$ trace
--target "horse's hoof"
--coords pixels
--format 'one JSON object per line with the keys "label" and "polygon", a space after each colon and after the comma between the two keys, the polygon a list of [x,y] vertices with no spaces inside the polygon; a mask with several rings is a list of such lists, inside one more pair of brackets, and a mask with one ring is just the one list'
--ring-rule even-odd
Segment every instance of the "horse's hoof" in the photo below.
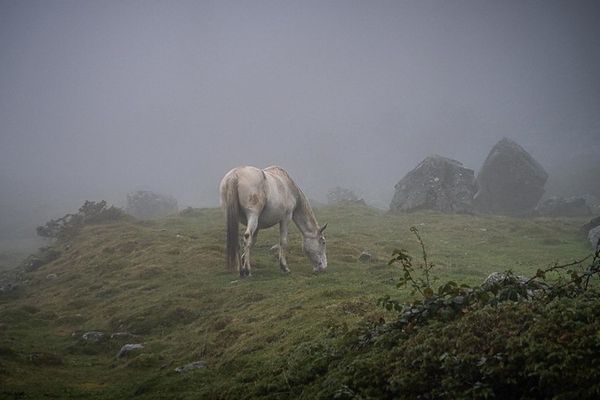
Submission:
{"label": "horse's hoof", "polygon": [[241,278],[250,277],[251,275],[250,270],[246,269],[241,269],[240,272],[240,276]]}

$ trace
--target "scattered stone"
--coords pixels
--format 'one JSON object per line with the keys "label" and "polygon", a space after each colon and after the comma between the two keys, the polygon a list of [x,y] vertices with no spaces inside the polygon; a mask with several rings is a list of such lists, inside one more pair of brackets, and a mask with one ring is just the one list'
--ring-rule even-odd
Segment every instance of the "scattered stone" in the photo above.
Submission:
{"label": "scattered stone", "polygon": [[543,201],[537,206],[536,211],[540,216],[551,217],[569,217],[586,216],[591,215],[591,210],[586,203],[586,199],[579,197],[574,197],[566,199],[561,197],[552,197]]}
{"label": "scattered stone", "polygon": [[106,334],[104,332],[96,331],[89,331],[91,332],[87,332],[82,335],[82,339],[85,341],[93,343],[98,343],[102,341],[106,338]]}
{"label": "scattered stone", "polygon": [[128,355],[131,351],[132,351],[144,348],[143,344],[126,344],[122,346],[117,355],[117,358],[121,358]]}
{"label": "scattered stone", "polygon": [[544,193],[544,188],[548,175],[542,166],[526,151],[518,144],[510,139],[504,138],[493,147],[486,159],[477,177],[478,190],[473,199],[474,208],[480,212],[500,215],[519,216],[525,216],[531,214]]}
{"label": "scattered stone", "polygon": [[187,364],[181,367],[179,367],[175,368],[175,371],[179,373],[185,373],[195,369],[200,369],[205,368],[207,367],[205,362],[203,361],[196,361]]}
{"label": "scattered stone", "polygon": [[367,250],[363,251],[362,251],[358,258],[359,260],[360,261],[364,263],[369,263],[376,260],[374,259],[376,259],[372,253]]}
{"label": "scattered stone", "polygon": [[113,339],[133,338],[137,338],[141,336],[137,335],[127,332],[115,332],[110,335],[110,338]]}
{"label": "scattered stone", "polygon": [[58,277],[57,274],[53,273],[46,275],[46,279],[51,280],[53,280],[57,278]]}
{"label": "scattered stone", "polygon": [[590,230],[588,234],[588,239],[589,239],[593,249],[596,250],[600,244],[600,226],[596,226],[596,227]]}
{"label": "scattered stone", "polygon": [[472,199],[476,189],[474,175],[474,171],[466,168],[458,161],[436,155],[428,157],[402,178],[395,186],[395,192],[390,205],[390,211],[396,213],[423,210],[434,210],[446,213],[472,213]]}

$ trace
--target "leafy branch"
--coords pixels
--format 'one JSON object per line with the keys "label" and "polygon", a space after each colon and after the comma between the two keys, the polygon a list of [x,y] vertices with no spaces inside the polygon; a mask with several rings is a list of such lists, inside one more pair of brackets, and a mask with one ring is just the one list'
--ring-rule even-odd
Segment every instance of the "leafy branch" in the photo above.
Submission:
{"label": "leafy branch", "polygon": [[[394,251],[388,265],[399,265],[402,271],[402,275],[397,284],[398,289],[408,285],[421,296],[409,303],[402,303],[387,296],[379,299],[378,304],[386,308],[401,313],[397,323],[402,327],[410,326],[433,318],[449,320],[459,317],[473,309],[488,305],[494,306],[505,301],[538,300],[560,297],[573,297],[587,290],[594,276],[600,276],[600,245],[595,252],[581,259],[563,264],[556,263],[545,269],[539,269],[533,277],[529,278],[516,275],[510,270],[503,273],[494,273],[496,280],[491,280],[492,275],[481,286],[475,287],[450,281],[441,285],[434,292],[431,275],[434,264],[428,262],[426,248],[417,228],[411,226],[410,231],[416,236],[422,251],[423,265],[414,266],[412,258],[405,249]],[[558,273],[558,278],[552,285],[544,281],[549,273]],[[583,264],[591,259],[590,264],[585,268]],[[418,271],[423,276],[416,276]]]}

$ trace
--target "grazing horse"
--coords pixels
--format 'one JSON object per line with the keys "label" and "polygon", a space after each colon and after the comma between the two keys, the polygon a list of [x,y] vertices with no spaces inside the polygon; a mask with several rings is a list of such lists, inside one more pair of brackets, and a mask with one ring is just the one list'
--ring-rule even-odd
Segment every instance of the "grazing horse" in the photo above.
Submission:
{"label": "grazing horse", "polygon": [[[226,212],[227,224],[227,258],[229,267],[238,269],[241,277],[251,276],[250,257],[250,249],[256,241],[259,229],[264,229],[279,224],[280,239],[279,248],[279,264],[282,271],[289,272],[286,257],[288,245],[288,224],[293,220],[303,236],[303,249],[311,262],[315,272],[327,269],[325,238],[323,234],[327,224],[320,228],[305,195],[290,177],[286,171],[277,166],[271,166],[262,170],[251,166],[234,168],[226,174],[220,184],[221,203]],[[243,236],[243,252],[240,261],[239,221],[247,226]]]}

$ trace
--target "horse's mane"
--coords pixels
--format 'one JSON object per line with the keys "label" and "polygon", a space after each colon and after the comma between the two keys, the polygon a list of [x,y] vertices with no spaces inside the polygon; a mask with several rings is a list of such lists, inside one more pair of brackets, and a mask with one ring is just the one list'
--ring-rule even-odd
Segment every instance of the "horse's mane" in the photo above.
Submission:
{"label": "horse's mane", "polygon": [[301,189],[294,183],[295,186],[298,191],[298,200],[299,198],[298,206],[309,220],[314,223],[315,227],[319,227],[313,210],[308,199]]}

